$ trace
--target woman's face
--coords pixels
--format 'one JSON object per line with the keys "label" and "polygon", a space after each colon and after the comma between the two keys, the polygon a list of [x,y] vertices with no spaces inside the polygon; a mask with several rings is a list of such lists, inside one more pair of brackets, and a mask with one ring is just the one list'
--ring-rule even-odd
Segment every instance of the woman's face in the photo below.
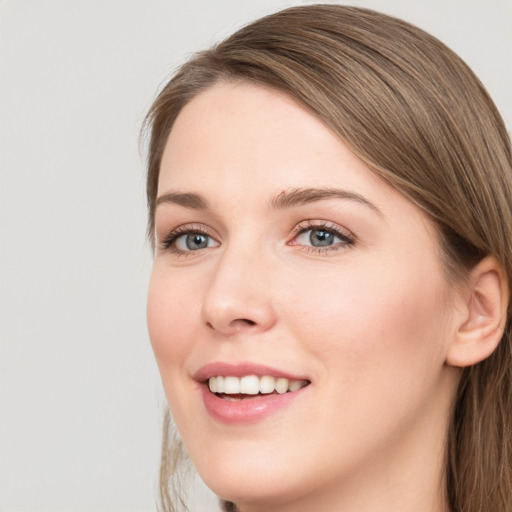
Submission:
{"label": "woman's face", "polygon": [[[200,94],[183,109],[172,130],[163,155],[156,208],[156,250],[148,301],[148,319],[150,336],[171,410],[187,449],[206,483],[219,495],[253,505],[296,503],[319,503],[318,496],[337,504],[342,497],[361,507],[364,500],[379,500],[379,486],[390,486],[396,473],[407,482],[416,479],[438,484],[446,422],[456,380],[455,371],[444,364],[447,348],[455,333],[456,301],[445,277],[431,221],[419,209],[370,171],[324,124],[282,93],[249,84],[219,84]],[[398,500],[406,490],[398,486],[394,491]],[[362,484],[368,486],[363,496],[355,497]]]}

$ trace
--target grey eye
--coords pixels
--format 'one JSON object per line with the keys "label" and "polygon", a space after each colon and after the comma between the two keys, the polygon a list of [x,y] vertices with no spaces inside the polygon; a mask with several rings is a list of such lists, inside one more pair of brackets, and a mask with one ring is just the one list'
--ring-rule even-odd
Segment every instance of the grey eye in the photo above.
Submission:
{"label": "grey eye", "polygon": [[212,247],[216,247],[218,244],[213,238],[208,235],[204,233],[190,231],[192,232],[185,233],[177,237],[174,242],[176,249],[187,252],[188,251],[197,251],[203,249]]}
{"label": "grey eye", "polygon": [[321,229],[311,229],[309,236],[309,240],[312,246],[317,247],[324,247],[332,245],[337,237],[332,233],[328,231]]}
{"label": "grey eye", "polygon": [[190,233],[184,236],[185,240],[185,244],[188,250],[195,250],[202,249],[208,247],[208,243],[209,237],[201,233]]}
{"label": "grey eye", "polygon": [[317,228],[312,228],[304,230],[297,238],[297,242],[299,245],[310,246],[319,248],[326,247],[341,243],[344,240],[334,232],[321,227]]}
{"label": "grey eye", "polygon": [[187,248],[193,251],[197,249],[203,249],[208,246],[208,237],[199,233],[195,233],[193,234],[187,235],[186,239]]}

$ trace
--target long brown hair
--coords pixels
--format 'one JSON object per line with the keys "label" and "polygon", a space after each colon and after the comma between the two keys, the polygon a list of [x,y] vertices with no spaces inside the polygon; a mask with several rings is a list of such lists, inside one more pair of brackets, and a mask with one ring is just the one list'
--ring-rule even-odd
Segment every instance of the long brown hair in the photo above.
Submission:
{"label": "long brown hair", "polygon": [[[149,237],[153,236],[155,203],[161,156],[173,123],[185,104],[218,81],[247,81],[285,92],[330,126],[343,142],[373,170],[429,215],[435,222],[448,276],[455,281],[484,256],[493,255],[502,265],[512,290],[512,162],[510,141],[502,120],[487,92],[466,64],[440,41],[406,22],[369,10],[337,5],[315,5],[290,8],[251,23],[208,51],[199,53],[182,66],[157,97],[147,117],[146,126],[150,132],[147,185],[149,212]],[[495,352],[487,359],[463,371],[449,428],[445,463],[447,495],[452,512],[502,512],[512,510],[512,371],[510,309],[504,336]],[[174,455],[169,455],[170,445],[164,442],[161,473],[161,496],[165,509],[173,510],[170,485]]]}

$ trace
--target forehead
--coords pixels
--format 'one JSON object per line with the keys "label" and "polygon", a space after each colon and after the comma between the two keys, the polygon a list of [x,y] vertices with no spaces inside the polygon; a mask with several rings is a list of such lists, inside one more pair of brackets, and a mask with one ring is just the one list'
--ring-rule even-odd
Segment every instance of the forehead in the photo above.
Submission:
{"label": "forehead", "polygon": [[[220,83],[201,93],[187,104],[177,118],[169,137],[162,158],[159,189],[187,186],[193,181],[197,185],[218,184],[220,180],[226,180],[232,185],[257,187],[270,181],[275,187],[301,186],[332,186],[337,182],[348,182],[350,171],[354,171],[351,179],[357,181],[358,176],[370,181],[381,181],[356,156],[345,147],[335,133],[323,122],[286,94],[262,86],[243,83]],[[363,188],[365,179],[357,185]]]}

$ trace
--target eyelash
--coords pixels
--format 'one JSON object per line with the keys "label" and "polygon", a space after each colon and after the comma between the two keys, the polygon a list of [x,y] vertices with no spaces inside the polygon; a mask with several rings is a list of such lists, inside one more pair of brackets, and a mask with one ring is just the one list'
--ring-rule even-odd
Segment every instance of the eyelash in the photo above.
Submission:
{"label": "eyelash", "polygon": [[[321,221],[313,221],[310,220],[299,223],[294,229],[292,235],[292,241],[287,243],[289,245],[296,246],[302,250],[316,254],[320,254],[332,251],[336,251],[348,247],[354,246],[356,242],[354,235],[349,231],[329,222]],[[298,244],[292,242],[295,240],[301,235],[309,231],[324,231],[340,239],[342,241],[332,245],[323,247],[318,247]]]}
{"label": "eyelash", "polygon": [[200,234],[208,237],[213,238],[209,232],[200,224],[188,224],[179,227],[169,233],[160,243],[160,248],[165,251],[169,251],[175,254],[183,256],[187,256],[191,253],[196,251],[184,251],[177,248],[175,243],[181,236],[192,233],[196,234]]}
{"label": "eyelash", "polygon": [[[300,223],[293,229],[291,241],[287,242],[287,245],[295,246],[302,250],[312,253],[319,254],[334,251],[353,246],[356,242],[355,237],[347,230],[341,229],[338,225],[323,221],[313,221],[309,220]],[[200,224],[188,224],[179,227],[169,233],[159,244],[161,250],[168,251],[180,256],[186,257],[201,250],[193,251],[185,251],[177,248],[175,243],[181,236],[193,233],[203,235],[213,239],[215,238]],[[332,245],[323,247],[318,247],[299,244],[293,242],[301,235],[309,231],[324,231],[340,239],[342,241]]]}

